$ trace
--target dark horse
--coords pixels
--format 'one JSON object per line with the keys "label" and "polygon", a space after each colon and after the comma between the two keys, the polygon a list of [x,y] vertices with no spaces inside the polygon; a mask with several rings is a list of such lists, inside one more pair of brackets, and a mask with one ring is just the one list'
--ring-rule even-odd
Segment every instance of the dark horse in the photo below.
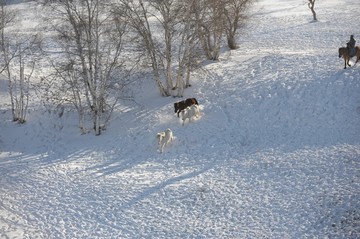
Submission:
{"label": "dark horse", "polygon": [[[341,58],[341,55],[344,59],[345,65],[344,69],[346,69],[347,64],[350,68],[349,60],[354,56],[350,56],[348,49],[346,47],[342,47],[338,49],[339,53],[339,58]],[[355,64],[359,61],[360,57],[360,47],[358,46],[355,47],[356,53],[357,54],[353,55],[357,57]]]}
{"label": "dark horse", "polygon": [[198,105],[198,101],[194,98],[186,98],[188,99],[178,102],[174,103],[175,114],[176,112],[178,117],[179,117],[180,112],[185,109],[185,108],[194,104]]}

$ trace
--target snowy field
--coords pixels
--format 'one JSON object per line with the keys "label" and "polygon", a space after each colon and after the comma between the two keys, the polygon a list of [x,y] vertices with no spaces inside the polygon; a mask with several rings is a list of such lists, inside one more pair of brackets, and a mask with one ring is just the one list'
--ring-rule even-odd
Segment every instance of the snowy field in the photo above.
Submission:
{"label": "snowy field", "polygon": [[[21,125],[12,123],[6,80],[0,80],[0,238],[360,238],[360,63],[345,70],[343,60],[338,58],[338,47],[345,46],[351,33],[360,42],[360,0],[335,0],[317,1],[316,6],[319,22],[314,22],[305,0],[259,0],[254,6],[246,29],[242,30],[238,50],[223,51],[220,62],[204,62],[204,69],[197,71],[191,80],[193,87],[185,91],[185,97],[196,97],[201,105],[201,117],[183,126],[173,111],[173,103],[181,99],[160,97],[152,79],[143,79],[133,101],[125,101],[118,107],[110,126],[101,136],[81,135],[77,125],[77,115],[69,110],[60,118],[57,112],[48,112],[36,101],[31,102],[27,124]],[[160,154],[157,149],[156,133],[167,128],[173,129],[175,140]],[[39,7],[31,3],[11,5],[27,12],[24,22],[32,19],[28,9],[35,10]]]}

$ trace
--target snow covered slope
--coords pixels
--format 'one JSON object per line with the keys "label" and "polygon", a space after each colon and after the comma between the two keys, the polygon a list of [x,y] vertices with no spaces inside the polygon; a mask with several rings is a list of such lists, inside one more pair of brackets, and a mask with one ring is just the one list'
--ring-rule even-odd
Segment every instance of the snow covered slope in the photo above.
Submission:
{"label": "snow covered slope", "polygon": [[[183,126],[173,111],[174,97],[160,98],[151,79],[144,79],[134,102],[125,102],[117,109],[109,129],[100,137],[79,134],[76,115],[68,111],[60,118],[56,112],[47,112],[35,102],[30,109],[28,121],[25,125],[18,125],[9,121],[11,114],[6,96],[6,81],[0,80],[0,238],[360,238],[360,64],[343,71],[343,60],[338,58],[337,48],[345,45],[351,33],[360,41],[359,22],[360,3],[356,0],[332,0],[315,2],[319,21],[312,24],[312,16],[304,1],[290,0],[259,1],[255,5],[247,27],[241,34],[238,51],[223,51],[220,62],[206,62],[203,69],[195,73],[192,82],[193,86],[185,92],[186,97],[197,97],[202,109],[201,117]],[[173,129],[175,140],[160,154],[157,149],[156,133],[167,128]],[[19,9],[27,5],[19,4]]]}

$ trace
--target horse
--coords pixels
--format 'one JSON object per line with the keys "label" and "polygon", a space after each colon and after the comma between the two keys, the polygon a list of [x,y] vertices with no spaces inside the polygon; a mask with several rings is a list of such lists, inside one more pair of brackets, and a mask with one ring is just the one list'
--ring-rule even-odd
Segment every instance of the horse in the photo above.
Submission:
{"label": "horse", "polygon": [[[341,49],[340,47],[338,51],[339,53],[339,58],[343,57],[344,59],[345,66],[344,69],[346,69],[347,64],[350,68],[351,64],[350,66],[349,61],[350,60],[352,56],[350,56],[350,55],[347,48],[345,47],[341,47]],[[359,61],[360,57],[360,47],[358,46],[356,46],[355,49],[356,51],[355,55],[357,58],[355,64]]]}
{"label": "horse", "polygon": [[180,112],[184,110],[185,108],[194,104],[198,105],[198,100],[197,102],[196,98],[186,98],[188,99],[178,102],[174,103],[175,114],[176,112],[178,117],[179,117]]}

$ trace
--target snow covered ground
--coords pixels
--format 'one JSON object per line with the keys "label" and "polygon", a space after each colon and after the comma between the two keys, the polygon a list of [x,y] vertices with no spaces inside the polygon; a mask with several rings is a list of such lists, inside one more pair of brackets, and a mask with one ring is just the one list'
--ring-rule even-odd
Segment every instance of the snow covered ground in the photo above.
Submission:
{"label": "snow covered ground", "polygon": [[[92,134],[79,135],[76,114],[67,111],[61,118],[57,112],[48,112],[37,102],[31,102],[28,120],[24,126],[12,123],[5,80],[0,81],[0,238],[360,238],[360,64],[343,71],[343,60],[338,58],[337,48],[345,45],[351,33],[360,43],[359,20],[360,4],[358,0],[331,0],[315,2],[319,21],[313,24],[311,13],[304,1],[290,0],[259,0],[254,6],[247,28],[242,31],[238,50],[223,52],[220,63],[205,62],[203,69],[195,73],[192,79],[193,87],[185,92],[185,97],[197,97],[202,109],[201,117],[183,126],[173,111],[173,103],[179,99],[160,97],[152,80],[144,79],[133,102],[124,102],[119,106],[107,131],[97,137]],[[175,140],[160,154],[157,150],[156,133],[167,128],[173,129]],[[22,10],[37,6],[27,3],[12,5]]]}

